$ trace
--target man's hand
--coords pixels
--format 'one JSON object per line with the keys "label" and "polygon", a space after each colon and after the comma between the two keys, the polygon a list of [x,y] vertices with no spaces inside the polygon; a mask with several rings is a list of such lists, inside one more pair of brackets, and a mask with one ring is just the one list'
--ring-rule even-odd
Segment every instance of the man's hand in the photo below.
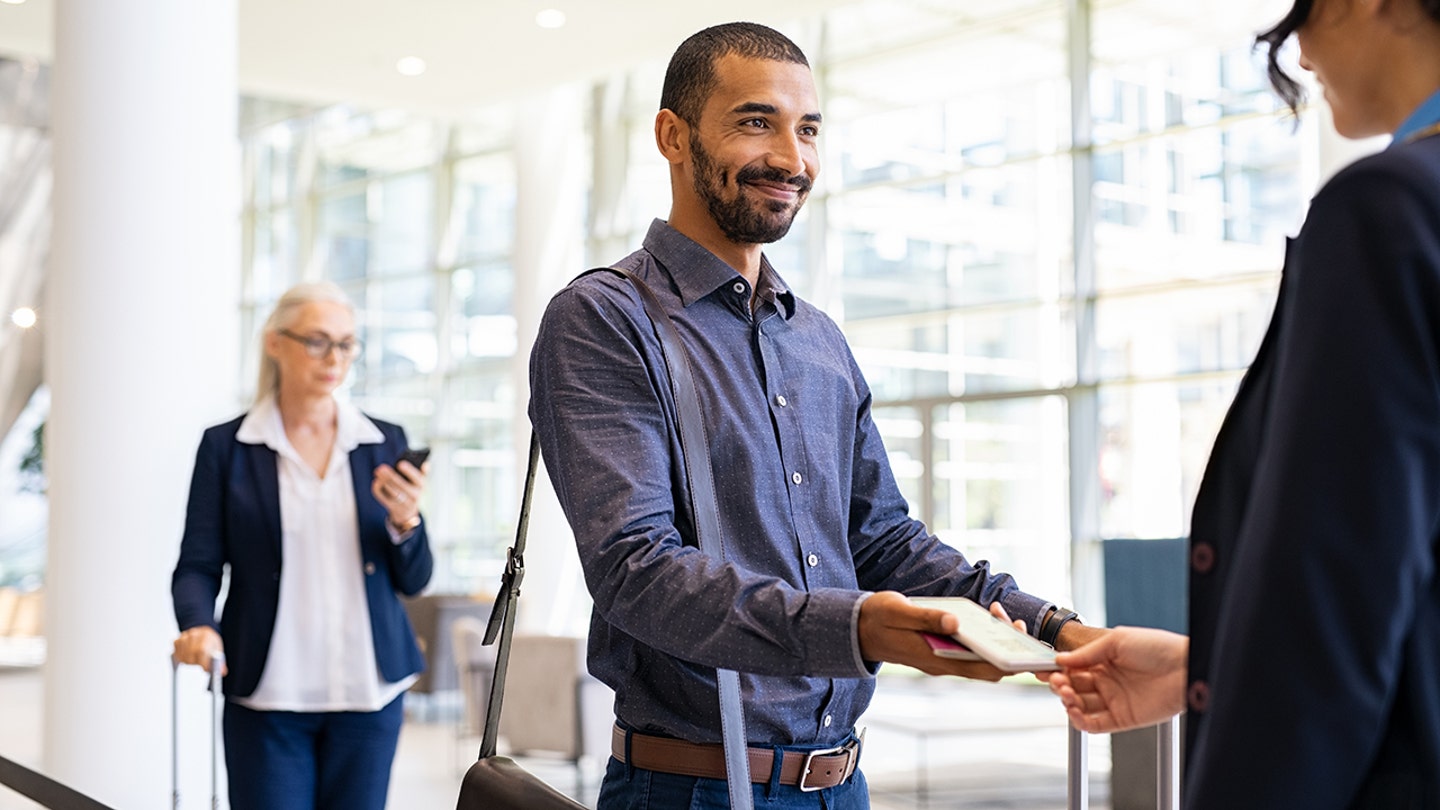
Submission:
{"label": "man's hand", "polygon": [[[174,642],[174,658],[177,663],[198,665],[209,672],[213,654],[223,654],[223,643],[220,636],[212,627],[201,625],[184,630]],[[222,664],[222,674],[228,674],[228,665]]]}
{"label": "man's hand", "polygon": [[[861,654],[865,660],[903,664],[931,675],[953,675],[994,682],[1008,674],[985,662],[963,661],[936,656],[921,634],[927,632],[950,637],[958,628],[958,620],[954,615],[944,611],[919,607],[898,591],[882,591],[872,595],[862,603],[859,618],[859,639]],[[992,613],[1003,620],[1010,621],[997,601],[991,608]],[[1017,620],[1016,625],[1023,631],[1025,625]]]}
{"label": "man's hand", "polygon": [[1056,660],[1063,671],[1041,675],[1064,704],[1073,726],[1086,732],[1105,733],[1157,724],[1184,710],[1189,637],[1165,631],[1145,628],[1118,627],[1102,634],[1097,640],[1071,652],[1059,653]]}
{"label": "man's hand", "polygon": [[1110,632],[1107,628],[1087,626],[1077,621],[1071,621],[1062,626],[1054,644],[1055,649],[1059,651],[1074,650],[1091,643]]}

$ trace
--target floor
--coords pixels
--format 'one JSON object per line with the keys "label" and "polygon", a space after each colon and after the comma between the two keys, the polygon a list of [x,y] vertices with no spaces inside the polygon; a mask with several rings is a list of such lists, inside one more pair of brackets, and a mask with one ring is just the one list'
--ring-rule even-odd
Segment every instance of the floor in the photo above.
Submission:
{"label": "floor", "polygon": [[[1063,810],[1066,806],[1067,731],[1058,705],[1042,686],[1019,683],[979,684],[950,679],[922,679],[882,673],[878,695],[862,723],[867,729],[863,766],[872,789],[872,809],[957,808],[964,810]],[[456,739],[454,701],[422,696],[411,700],[392,776],[389,806],[395,810],[454,808],[462,775],[480,742],[476,738]],[[0,755],[32,768],[39,760],[43,681],[37,668],[0,668]],[[588,806],[593,806],[601,763],[585,762],[579,774],[568,762],[529,756],[520,763]],[[1108,747],[1100,737],[1088,744],[1092,810],[1106,810],[1108,803]],[[39,805],[0,787],[0,810],[35,810]]]}

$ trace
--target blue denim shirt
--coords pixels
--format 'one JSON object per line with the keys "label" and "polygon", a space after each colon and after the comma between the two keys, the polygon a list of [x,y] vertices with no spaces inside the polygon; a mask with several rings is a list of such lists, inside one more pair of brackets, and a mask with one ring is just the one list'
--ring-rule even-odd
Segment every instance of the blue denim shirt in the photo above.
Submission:
{"label": "blue denim shirt", "polygon": [[750,285],[734,269],[662,221],[653,223],[641,249],[619,263],[646,281],[670,314],[690,355],[709,440],[726,560],[708,558],[695,547],[671,392],[660,345],[631,282],[610,272],[587,275],[558,293],[548,306],[531,358],[531,414],[549,474],[573,530],[594,606],[588,650],[590,672],[616,690],[616,717],[631,728],[701,742],[720,741],[715,666],[740,670],[748,740],[758,744],[828,743],[845,737],[872,697],[875,666],[860,659],[857,631],[859,605],[874,590],[895,590],[914,595],[964,595],[986,604],[997,599],[1033,629],[1051,603],[1020,592],[1010,577],[966,560],[909,517],[871,414],[871,393],[837,325],[819,310],[794,296],[765,260],[758,304],[752,313]]}

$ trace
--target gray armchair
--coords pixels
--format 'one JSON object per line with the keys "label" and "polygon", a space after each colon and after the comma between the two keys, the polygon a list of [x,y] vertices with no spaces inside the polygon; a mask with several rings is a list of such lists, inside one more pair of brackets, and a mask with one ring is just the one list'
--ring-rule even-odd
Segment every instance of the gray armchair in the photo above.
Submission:
{"label": "gray armchair", "polygon": [[524,754],[548,753],[572,761],[577,771],[577,783],[584,786],[583,760],[597,757],[602,764],[609,755],[610,730],[613,724],[613,691],[585,671],[585,638],[536,635],[514,635],[512,644],[499,733],[512,752]]}

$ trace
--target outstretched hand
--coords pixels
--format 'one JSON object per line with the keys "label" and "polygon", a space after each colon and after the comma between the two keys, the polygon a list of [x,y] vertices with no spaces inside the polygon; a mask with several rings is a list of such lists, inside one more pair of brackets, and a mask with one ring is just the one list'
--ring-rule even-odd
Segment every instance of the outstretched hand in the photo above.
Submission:
{"label": "outstretched hand", "polygon": [[[950,613],[913,604],[903,593],[883,590],[872,595],[862,603],[859,618],[859,638],[861,655],[865,660],[903,664],[931,675],[953,675],[996,682],[1008,674],[985,662],[964,661],[936,656],[921,633],[951,636],[958,628],[958,619]],[[997,601],[991,607],[991,613],[1006,621],[1011,621]],[[1023,622],[1015,621],[1016,626],[1024,632]]]}
{"label": "outstretched hand", "polygon": [[1041,675],[1064,704],[1072,724],[1080,730],[1095,733],[1115,732],[1159,723],[1184,710],[1189,640],[1187,636],[1149,628],[1117,627],[1076,650],[1058,654],[1056,660],[1063,670]]}

